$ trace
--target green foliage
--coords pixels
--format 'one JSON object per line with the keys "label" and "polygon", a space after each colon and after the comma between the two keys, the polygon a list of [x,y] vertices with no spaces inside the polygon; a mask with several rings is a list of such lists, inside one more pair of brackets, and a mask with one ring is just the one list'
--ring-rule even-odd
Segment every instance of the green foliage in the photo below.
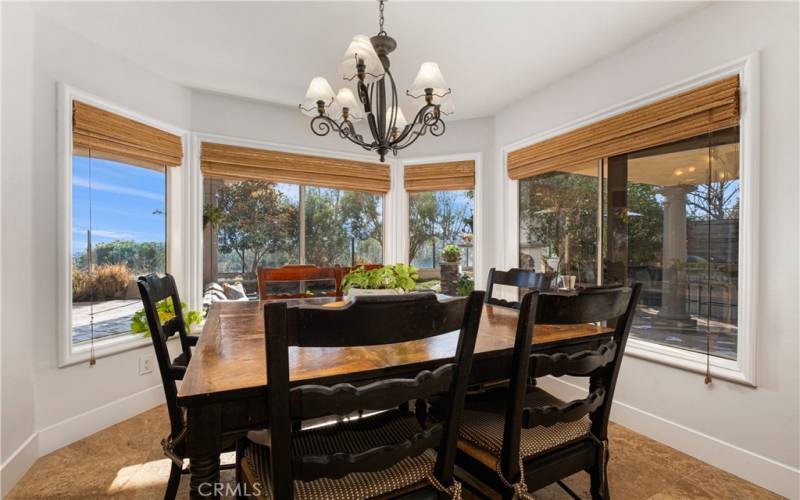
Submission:
{"label": "green foliage", "polygon": [[377,262],[382,261],[382,216],[381,197],[370,193],[347,191],[326,188],[306,187],[305,192],[306,238],[306,261],[319,266],[346,265],[351,264],[351,242],[355,240],[356,261]]}
{"label": "green foliage", "polygon": [[249,180],[222,185],[217,194],[217,207],[224,215],[217,229],[219,249],[221,253],[234,253],[239,259],[242,273],[255,272],[262,259],[268,253],[296,253],[299,230],[299,208],[293,204],[270,182]]}
{"label": "green foliage", "polygon": [[[226,184],[217,191],[217,209],[223,214],[217,232],[220,252],[218,262],[220,272],[251,273],[260,265],[275,267],[290,263],[297,263],[299,259],[299,244],[300,208],[298,203],[290,199],[272,183],[252,180]],[[382,197],[374,194],[308,186],[304,188],[305,236],[306,262],[320,266],[349,265],[353,262],[382,262]],[[350,254],[354,242],[355,260]]]}
{"label": "green foliage", "polygon": [[419,277],[416,267],[409,265],[399,263],[395,265],[386,265],[382,267],[368,271],[362,266],[350,272],[343,278],[342,287],[345,292],[351,288],[368,289],[393,289],[400,288],[405,291],[409,291],[414,289],[416,285],[416,281]]}
{"label": "green foliage", "polygon": [[212,204],[205,204],[203,211],[203,225],[204,229],[209,223],[214,227],[218,226],[224,218],[224,212],[218,207]]}
{"label": "green foliage", "polygon": [[[164,242],[136,242],[132,240],[116,240],[109,242],[99,243],[93,246],[93,265],[98,266],[115,265],[122,264],[126,265],[134,275],[152,272],[161,272],[165,271],[166,251]],[[73,264],[79,268],[88,268],[86,251],[73,255]]]}
{"label": "green foliage", "polygon": [[459,277],[457,285],[458,295],[461,296],[466,296],[470,294],[474,289],[474,279],[469,275],[461,273]]}
{"label": "green foliage", "polygon": [[[144,309],[136,312],[131,319],[131,331],[135,333],[141,333],[148,338],[151,334]],[[157,304],[157,311],[159,320],[162,324],[175,317],[175,310],[171,298],[169,297]],[[199,312],[191,310],[186,311],[186,304],[181,301],[181,307],[184,312],[184,321],[186,325],[187,332],[191,333],[192,325],[196,325],[202,322],[202,316]]]}
{"label": "green foliage", "polygon": [[459,247],[454,244],[447,244],[442,251],[442,257],[444,261],[449,262],[457,262],[460,260],[461,254]]}
{"label": "green foliage", "polygon": [[[424,246],[431,243],[452,242],[458,241],[464,233],[471,234],[473,230],[473,222],[472,191],[460,192],[445,191],[441,192],[422,192],[411,195],[409,199],[409,259],[413,262],[415,258],[419,256]],[[464,198],[470,201],[464,204]]]}
{"label": "green foliage", "polygon": [[[597,179],[591,176],[559,172],[554,172],[533,177],[520,182],[520,223],[521,237],[527,235],[528,241],[544,244],[546,248],[545,255],[561,258],[559,271],[569,274],[581,274],[582,270],[596,266],[597,224]],[[521,263],[525,267],[539,263]]]}

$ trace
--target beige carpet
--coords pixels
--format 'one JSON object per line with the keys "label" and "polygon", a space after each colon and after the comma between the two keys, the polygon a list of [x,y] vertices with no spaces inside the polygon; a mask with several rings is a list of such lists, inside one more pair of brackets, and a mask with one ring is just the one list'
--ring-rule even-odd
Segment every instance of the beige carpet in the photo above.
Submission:
{"label": "beige carpet", "polygon": [[[161,453],[160,440],[168,431],[168,419],[165,407],[161,406],[97,433],[39,459],[9,494],[7,500],[50,499],[97,499],[104,498],[147,499],[162,499],[171,464]],[[609,480],[612,497],[616,500],[665,499],[753,499],[781,498],[768,491],[618,425],[611,425]],[[583,498],[589,498],[587,474],[576,474],[565,481]],[[556,485],[535,492],[535,497],[542,500],[569,499]],[[178,498],[188,498],[188,477],[184,475]],[[223,479],[232,479],[232,471],[224,471]]]}

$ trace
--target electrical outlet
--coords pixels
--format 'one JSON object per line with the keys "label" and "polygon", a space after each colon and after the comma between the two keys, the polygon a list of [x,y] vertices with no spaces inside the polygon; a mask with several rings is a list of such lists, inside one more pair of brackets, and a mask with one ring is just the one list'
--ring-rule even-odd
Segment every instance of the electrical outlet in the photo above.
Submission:
{"label": "electrical outlet", "polygon": [[139,375],[144,375],[153,372],[154,366],[154,357],[151,355],[147,355],[139,357]]}

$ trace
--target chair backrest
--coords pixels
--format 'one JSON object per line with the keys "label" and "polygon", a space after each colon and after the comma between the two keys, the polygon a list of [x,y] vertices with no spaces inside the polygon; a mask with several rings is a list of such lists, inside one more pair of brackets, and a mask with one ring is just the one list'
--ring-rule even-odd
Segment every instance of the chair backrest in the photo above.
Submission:
{"label": "chair backrest", "polygon": [[[461,326],[467,301],[464,297],[447,299],[439,301],[433,292],[415,292],[406,294],[392,295],[358,296],[344,306],[336,308],[310,305],[290,308],[287,313],[288,323],[287,332],[289,344],[310,347],[339,347],[387,344],[422,339],[436,334],[458,330]],[[401,316],[395,316],[400,311]]]}
{"label": "chair backrest", "polygon": [[287,299],[290,298],[301,298],[307,295],[300,290],[296,293],[271,293],[268,285],[278,283],[299,283],[318,280],[323,281],[330,281],[332,290],[324,295],[335,296],[335,291],[337,279],[339,273],[335,267],[319,267],[312,265],[287,265],[280,268],[273,268],[259,267],[258,272],[258,282],[259,296],[261,300]]}
{"label": "chair backrest", "polygon": [[[154,274],[138,277],[137,283],[148,324],[165,393],[173,437],[177,435],[183,427],[183,415],[177,404],[177,390],[176,381],[182,379],[185,373],[186,367],[173,364],[167,346],[167,340],[178,332],[183,355],[187,363],[191,358],[191,352],[189,339],[185,324],[180,300],[174,278],[169,274],[162,275]],[[157,310],[158,303],[169,298],[172,301],[175,313],[174,317],[162,323]]]}
{"label": "chair backrest", "polygon": [[520,308],[520,302],[494,298],[492,296],[494,284],[516,287],[521,289],[536,290],[542,292],[546,292],[552,289],[551,283],[554,277],[552,273],[537,272],[532,270],[526,269],[513,268],[506,271],[499,271],[494,268],[491,268],[488,275],[486,289],[485,302],[490,304],[516,308]]}
{"label": "chair backrest", "polygon": [[[394,297],[371,297],[367,300],[358,299],[349,308],[329,310],[332,314],[320,315],[317,308],[288,308],[284,302],[274,302],[265,305],[266,352],[270,402],[269,406],[271,467],[274,487],[273,498],[287,500],[292,498],[293,480],[310,481],[319,478],[337,478],[353,472],[368,472],[386,469],[407,457],[415,456],[429,449],[439,449],[434,474],[445,487],[452,483],[459,423],[482,310],[482,292],[473,292],[468,299],[459,299],[461,312],[455,329],[460,331],[454,360],[443,360],[437,367],[419,371],[415,377],[406,379],[376,376],[377,380],[367,385],[355,386],[344,383],[331,386],[290,384],[288,340],[293,315],[301,319],[298,329],[310,328],[316,332],[326,327],[336,332],[349,332],[339,345],[353,345],[349,338],[367,339],[374,333],[376,310],[394,321],[384,321],[382,328],[391,330],[406,322],[414,328],[402,327],[401,332],[414,332],[408,340],[435,336],[452,330],[451,310],[447,305],[433,306],[431,301],[437,302],[433,294],[415,294],[406,300],[398,300]],[[395,408],[414,399],[425,399],[442,394],[449,402],[447,415],[440,421],[425,430],[406,436],[404,441],[351,454],[344,450],[333,450],[326,456],[292,456],[292,421],[329,415],[348,415],[360,410],[379,410]]]}
{"label": "chair backrest", "polygon": [[[501,454],[501,471],[506,478],[515,478],[519,473],[520,432],[522,428],[531,428],[539,425],[550,426],[560,422],[575,421],[589,414],[592,423],[591,432],[598,440],[606,440],[608,420],[619,368],[642,285],[637,283],[631,287],[603,287],[584,289],[569,295],[529,293],[523,297],[517,329],[510,379],[510,398],[505,420],[503,448]],[[534,324],[572,324],[602,322],[607,321],[614,329],[612,337],[595,349],[573,353],[531,354],[531,346],[534,336]],[[528,376],[542,377],[547,375],[560,376],[567,375],[590,378],[590,391],[586,398],[570,401],[561,406],[525,407]]]}

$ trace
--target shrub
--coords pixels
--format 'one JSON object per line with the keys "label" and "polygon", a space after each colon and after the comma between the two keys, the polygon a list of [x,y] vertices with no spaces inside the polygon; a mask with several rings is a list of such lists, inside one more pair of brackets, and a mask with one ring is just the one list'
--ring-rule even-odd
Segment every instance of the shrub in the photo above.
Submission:
{"label": "shrub", "polygon": [[445,262],[459,262],[461,255],[460,249],[456,245],[452,244],[448,244],[443,248],[442,253],[442,257]]}
{"label": "shrub", "polygon": [[72,273],[72,287],[73,301],[78,302],[82,302],[94,299],[94,278],[86,271],[73,268]]}
{"label": "shrub", "polygon": [[73,301],[106,300],[120,298],[128,287],[130,276],[128,267],[122,264],[96,266],[91,274],[86,270],[72,269],[72,285]]}

